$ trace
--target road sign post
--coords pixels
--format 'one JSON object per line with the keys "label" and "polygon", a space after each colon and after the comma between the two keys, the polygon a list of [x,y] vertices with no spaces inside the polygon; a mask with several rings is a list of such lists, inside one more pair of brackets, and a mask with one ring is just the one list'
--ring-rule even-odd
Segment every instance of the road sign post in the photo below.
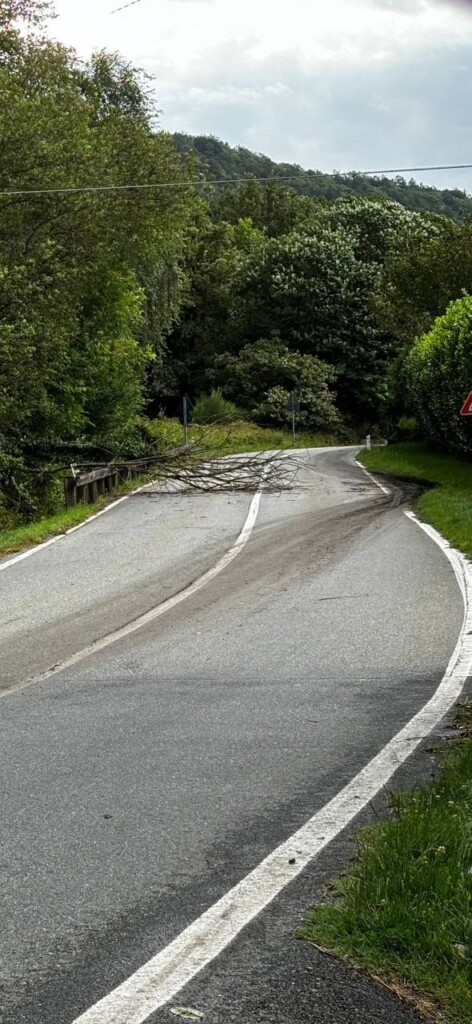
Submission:
{"label": "road sign post", "polygon": [[181,400],[179,407],[179,419],[184,429],[184,436],[185,444],[188,444],[188,431],[189,425],[192,421],[192,417],[193,403],[186,393]]}
{"label": "road sign post", "polygon": [[294,447],[296,444],[296,415],[299,411],[300,406],[298,397],[294,391],[290,395],[288,402],[288,410],[292,415],[292,427],[293,439]]}
{"label": "road sign post", "polygon": [[187,395],[184,395],[183,400],[183,417],[184,435],[184,439],[186,446],[188,443],[188,408]]}

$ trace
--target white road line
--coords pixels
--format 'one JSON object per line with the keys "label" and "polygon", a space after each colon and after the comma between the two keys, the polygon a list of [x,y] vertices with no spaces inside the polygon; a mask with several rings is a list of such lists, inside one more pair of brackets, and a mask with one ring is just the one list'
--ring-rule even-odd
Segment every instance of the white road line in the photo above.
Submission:
{"label": "white road line", "polygon": [[78,664],[86,658],[107,648],[152,622],[195,594],[227,568],[248,543],[256,522],[263,490],[259,490],[253,497],[247,517],[242,530],[232,547],[224,554],[214,566],[181,591],[131,622],[87,646],[64,661],[50,668],[37,676],[17,684],[0,692],[0,699],[44,681],[57,674]]}
{"label": "white road line", "polygon": [[364,472],[377,487],[380,488],[385,495],[388,495],[392,492],[388,489],[372,476],[364,466],[356,459],[356,463],[362,468]]}
{"label": "white road line", "polygon": [[439,545],[452,565],[464,597],[465,613],[461,634],[442,681],[433,697],[425,706],[348,785],[299,830],[267,857],[262,863],[186,929],[171,943],[108,995],[77,1018],[72,1024],[142,1024],[160,1007],[169,1001],[199,972],[221,953],[246,925],[268,905],[357,815],[389,781],[395,772],[450,710],[459,697],[472,668],[472,568],[462,554],[454,550],[434,529],[419,522],[413,513],[405,513]]}
{"label": "white road line", "polygon": [[31,556],[55,543],[64,539],[71,534],[84,527],[93,521],[107,513],[130,497],[139,493],[151,484],[147,484],[134,490],[114,501],[98,512],[91,515],[87,519],[75,526],[49,539],[22,552],[5,562],[0,563],[0,572]]}

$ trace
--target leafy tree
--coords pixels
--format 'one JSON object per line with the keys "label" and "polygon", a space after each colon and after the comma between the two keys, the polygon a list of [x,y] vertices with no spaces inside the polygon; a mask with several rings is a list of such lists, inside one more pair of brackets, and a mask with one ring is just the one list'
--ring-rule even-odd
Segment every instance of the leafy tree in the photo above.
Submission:
{"label": "leafy tree", "polygon": [[214,218],[236,224],[241,220],[249,217],[256,228],[270,237],[278,237],[287,234],[314,219],[319,205],[308,199],[299,195],[292,189],[278,183],[276,179],[269,179],[267,184],[262,184],[253,179],[249,179],[246,183],[235,189],[225,189],[220,192],[212,206],[212,214]]}
{"label": "leafy tree", "polygon": [[392,355],[390,338],[377,328],[371,309],[371,296],[378,283],[378,267],[357,260],[352,236],[343,229],[332,230],[320,228],[309,234],[293,233],[280,239],[273,239],[254,251],[242,264],[237,278],[234,302],[235,329],[241,341],[256,341],[261,337],[279,336],[290,349],[314,356],[335,368],[340,409],[359,421],[376,419],[387,397],[384,381],[387,364]]}
{"label": "leafy tree", "polygon": [[203,203],[188,235],[185,256],[186,287],[182,310],[178,321],[168,339],[166,364],[155,389],[167,401],[177,398],[186,392],[197,394],[207,386],[207,371],[215,355],[232,346],[233,326],[230,314],[233,301],[236,276],[242,260],[251,258],[263,242],[261,233],[254,228],[250,217],[240,221],[235,225],[224,222],[212,223]]}
{"label": "leafy tree", "polygon": [[22,44],[21,30],[26,23],[30,31],[42,25],[47,17],[51,17],[53,12],[52,0],[0,0],[0,53],[2,57],[2,63],[7,64],[21,50]]}
{"label": "leafy tree", "polygon": [[[115,186],[125,183],[167,182],[182,176],[170,137],[153,130],[153,113],[139,74],[115,55],[98,54],[84,64],[68,49],[32,35],[18,35],[16,50],[0,69],[0,133],[2,140],[0,172],[0,222],[0,350],[3,368],[0,395],[0,433],[15,446],[36,436],[70,438],[79,434],[123,436],[142,407],[147,364],[163,351],[164,338],[178,312],[182,282],[181,265],[185,232],[194,204],[187,190],[113,191]],[[43,193],[48,189],[60,189],[111,185],[111,192]],[[30,190],[31,194],[17,195],[16,190]]]}
{"label": "leafy tree", "polygon": [[260,340],[254,344],[245,346],[237,356],[227,353],[217,357],[211,375],[214,381],[220,383],[227,396],[242,405],[253,418],[264,424],[286,425],[291,419],[288,409],[289,394],[295,390],[300,402],[299,425],[306,428],[335,430],[340,427],[340,420],[334,405],[334,397],[328,386],[335,376],[331,369],[314,357],[291,351],[280,340]]}
{"label": "leafy tree", "polygon": [[414,212],[406,209],[397,202],[351,196],[340,199],[324,207],[318,214],[320,223],[335,230],[340,229],[347,231],[353,240],[356,258],[364,262],[383,265],[388,258],[399,253],[403,255],[414,250],[423,243],[442,235],[451,229],[451,223],[442,216],[420,212]]}
{"label": "leafy tree", "polygon": [[460,410],[471,388],[472,374],[472,296],[466,296],[450,304],[445,314],[436,320],[431,331],[417,340],[408,354],[403,371],[403,381],[406,386],[408,403],[429,439],[463,457],[472,458],[472,425],[469,418],[460,417]]}
{"label": "leafy tree", "polygon": [[472,220],[460,227],[446,222],[437,237],[419,238],[416,244],[403,251],[393,252],[386,262],[376,305],[379,321],[388,331],[396,337],[400,348],[409,347],[416,336],[429,330],[437,317],[443,314],[451,301],[460,297],[463,292],[472,292]]}

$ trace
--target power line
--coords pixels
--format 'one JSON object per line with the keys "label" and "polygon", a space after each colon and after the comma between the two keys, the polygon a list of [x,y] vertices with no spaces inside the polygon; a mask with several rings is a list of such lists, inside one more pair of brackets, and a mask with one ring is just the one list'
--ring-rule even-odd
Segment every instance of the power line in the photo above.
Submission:
{"label": "power line", "polygon": [[125,9],[133,6],[141,2],[141,0],[129,0],[131,1],[117,8],[112,10],[110,13],[112,14],[117,13]]}
{"label": "power line", "polygon": [[185,180],[161,183],[155,183],[97,186],[85,186],[65,188],[20,190],[6,190],[0,191],[0,196],[23,196],[57,194],[75,194],[101,192],[119,192],[131,190],[151,190],[220,185],[242,184],[252,181],[264,182],[271,181],[290,181],[298,179],[299,175],[292,176],[262,177],[253,177],[221,179],[214,180],[206,179],[200,179],[189,181]]}
{"label": "power line", "polygon": [[[7,190],[0,190],[0,196],[6,197],[13,196],[27,196],[42,195],[98,193],[152,190],[163,190],[177,188],[202,187],[245,184],[252,181],[261,182],[299,181],[304,177],[310,178],[317,175],[332,176],[341,172],[303,171],[294,175],[280,176],[276,175],[260,177],[247,176],[243,178],[209,179],[186,180],[160,183],[90,186],[83,186],[62,188]],[[385,170],[348,172],[342,172],[344,176],[378,176],[386,174],[399,174],[423,171],[434,171],[472,169],[472,164],[444,165],[402,168],[393,168]]]}
{"label": "power line", "polygon": [[472,164],[457,164],[455,165],[449,165],[427,166],[420,167],[400,168],[387,169],[374,171],[370,171],[354,172],[362,175],[376,175],[396,173],[397,174],[413,172],[436,171],[449,170],[468,169],[472,168]]}
{"label": "power line", "polygon": [[[121,185],[97,186],[86,186],[62,188],[22,190],[8,190],[0,191],[0,196],[19,196],[59,194],[74,194],[104,192],[119,192],[131,190],[143,190],[164,189],[195,186],[200,185],[207,185],[211,183],[203,179],[196,181],[178,181],[163,183],[131,184]],[[212,184],[218,184],[221,182],[215,182]]]}

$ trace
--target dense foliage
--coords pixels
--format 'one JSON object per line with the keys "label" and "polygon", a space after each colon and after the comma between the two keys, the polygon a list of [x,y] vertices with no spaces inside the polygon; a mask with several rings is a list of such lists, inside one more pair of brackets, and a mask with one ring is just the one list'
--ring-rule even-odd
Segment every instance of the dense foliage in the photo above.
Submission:
{"label": "dense foliage", "polygon": [[297,418],[299,426],[313,430],[339,431],[342,424],[334,404],[334,397],[327,386],[334,377],[334,371],[311,355],[303,355],[293,351],[276,339],[259,341],[254,344],[247,345],[236,355],[226,354],[216,358],[212,377],[224,387],[226,393],[244,406],[255,421],[266,425],[290,423],[289,398],[292,392],[296,393],[300,406]]}
{"label": "dense foliage", "polygon": [[[182,235],[192,202],[185,191],[42,193],[46,189],[65,190],[76,187],[111,186],[127,181],[172,180],[180,171],[170,138],[153,130],[152,114],[141,75],[116,56],[98,52],[85,64],[72,51],[34,35],[22,36],[9,25],[8,34],[9,59],[0,65],[0,133],[2,140],[0,169],[0,360],[3,369],[0,396],[0,435],[20,445],[33,437],[124,436],[143,404],[145,371],[149,361],[160,356],[164,335],[177,309]],[[3,18],[16,5],[0,3]]]}
{"label": "dense foliage", "polygon": [[[401,341],[390,323],[384,324],[379,316],[380,296],[385,293],[384,268],[398,253],[406,254],[447,231],[450,222],[438,216],[409,212],[397,204],[348,197],[327,206],[305,198],[286,187],[264,186],[250,179],[244,185],[215,198],[190,234],[186,265],[188,290],[178,323],[168,338],[166,376],[161,379],[162,398],[168,402],[173,393],[198,393],[215,379],[213,367],[226,352],[233,355],[263,339],[273,343],[273,356],[276,360],[276,342],[280,342],[295,354],[313,356],[330,366],[330,386],[337,396],[338,407],[349,424],[364,429],[387,415],[389,398],[386,373],[393,358],[397,357]],[[218,385],[230,394],[231,385],[219,370]],[[247,403],[246,394],[232,391],[231,396],[239,405]]]}
{"label": "dense foliage", "polygon": [[472,425],[469,418],[460,416],[460,409],[472,388],[472,297],[468,296],[451,303],[443,317],[438,318],[430,332],[418,339],[410,351],[405,362],[404,374],[409,400],[427,437],[462,456],[472,456]]}

